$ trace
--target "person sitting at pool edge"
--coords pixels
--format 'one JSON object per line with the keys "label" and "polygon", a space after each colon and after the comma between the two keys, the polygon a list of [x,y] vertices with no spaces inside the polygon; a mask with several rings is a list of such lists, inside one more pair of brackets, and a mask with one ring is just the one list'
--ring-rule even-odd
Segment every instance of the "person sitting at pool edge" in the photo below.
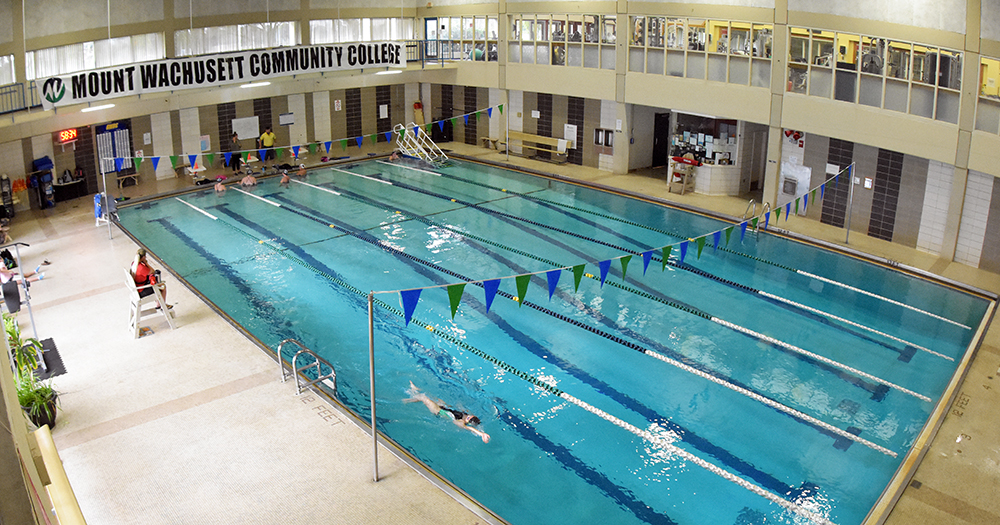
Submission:
{"label": "person sitting at pool edge", "polygon": [[[156,285],[160,289],[163,300],[166,301],[166,288],[165,283],[160,282],[160,271],[153,269],[146,259],[146,249],[139,248],[130,268],[130,272],[136,286]],[[145,297],[153,294],[153,287],[139,290],[139,297]],[[170,309],[174,308],[171,304],[166,306]]]}
{"label": "person sitting at pool edge", "polygon": [[403,400],[404,403],[421,402],[426,406],[431,413],[443,417],[452,421],[456,426],[469,431],[479,436],[485,444],[490,442],[490,435],[472,426],[480,424],[479,418],[473,415],[448,407],[440,399],[436,402],[432,400],[425,394],[420,391],[411,381],[410,386],[407,392],[411,397]]}

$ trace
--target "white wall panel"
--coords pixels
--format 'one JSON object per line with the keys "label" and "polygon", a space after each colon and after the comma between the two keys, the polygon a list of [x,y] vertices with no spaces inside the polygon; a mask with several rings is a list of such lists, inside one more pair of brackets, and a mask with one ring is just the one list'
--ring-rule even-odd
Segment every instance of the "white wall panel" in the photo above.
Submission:
{"label": "white wall panel", "polygon": [[323,142],[331,140],[332,128],[330,101],[330,95],[328,91],[313,92],[313,118],[315,134],[314,140]]}
{"label": "white wall panel", "polygon": [[952,165],[936,161],[929,161],[928,170],[917,243],[917,249],[934,254],[940,254],[943,244],[946,220],[948,211],[954,173],[954,169]]}
{"label": "white wall panel", "polygon": [[299,145],[307,142],[307,120],[305,98],[305,94],[292,94],[287,97],[288,105],[288,112],[293,114],[294,123],[288,127],[290,145]]}
{"label": "white wall panel", "polygon": [[173,141],[171,123],[171,117],[169,112],[164,112],[150,115],[151,119],[152,135],[152,154],[146,156],[157,156],[161,157],[155,173],[157,179],[163,179],[177,177],[172,168],[168,157],[174,154],[173,147]]}
{"label": "white wall panel", "polygon": [[970,169],[968,176],[965,199],[954,261],[978,268],[986,231],[993,186],[993,177]]}

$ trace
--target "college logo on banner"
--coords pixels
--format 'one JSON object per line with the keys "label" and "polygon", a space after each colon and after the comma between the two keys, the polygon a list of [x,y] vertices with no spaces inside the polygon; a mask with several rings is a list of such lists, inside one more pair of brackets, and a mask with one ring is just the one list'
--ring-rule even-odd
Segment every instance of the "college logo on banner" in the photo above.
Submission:
{"label": "college logo on banner", "polygon": [[158,92],[211,87],[299,74],[381,67],[406,68],[403,43],[399,42],[368,42],[315,46],[304,46],[152,61],[35,80],[36,87],[42,94],[42,104],[45,109],[68,105],[85,103],[112,98]]}
{"label": "college logo on banner", "polygon": [[46,80],[42,86],[41,91],[44,99],[54,105],[62,99],[66,92],[64,83],[61,78],[54,77]]}

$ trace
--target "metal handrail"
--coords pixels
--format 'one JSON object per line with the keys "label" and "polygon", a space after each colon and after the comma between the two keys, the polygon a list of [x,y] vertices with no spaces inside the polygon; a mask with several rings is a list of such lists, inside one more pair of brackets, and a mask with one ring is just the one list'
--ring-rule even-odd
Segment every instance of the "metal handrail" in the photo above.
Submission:
{"label": "metal handrail", "polygon": [[756,203],[754,199],[750,199],[747,207],[742,217],[744,221],[748,216],[754,216],[756,212]]}
{"label": "metal handrail", "polygon": [[[329,379],[333,381],[332,387],[335,395],[337,391],[336,380],[336,373],[334,367],[328,362],[320,357],[314,352],[295,339],[290,338],[280,342],[276,350],[281,374],[281,381],[285,382],[288,375],[294,376],[296,384],[296,395],[301,394],[303,388],[312,386],[318,383]],[[281,351],[286,343],[293,343],[301,349],[295,354],[290,361],[290,369],[286,375],[285,364],[281,357]],[[302,372],[314,367],[316,370],[316,378],[302,383]],[[313,357],[314,361],[300,367],[297,366],[297,359],[304,354]],[[323,364],[330,370],[329,374],[325,375],[321,372]]]}

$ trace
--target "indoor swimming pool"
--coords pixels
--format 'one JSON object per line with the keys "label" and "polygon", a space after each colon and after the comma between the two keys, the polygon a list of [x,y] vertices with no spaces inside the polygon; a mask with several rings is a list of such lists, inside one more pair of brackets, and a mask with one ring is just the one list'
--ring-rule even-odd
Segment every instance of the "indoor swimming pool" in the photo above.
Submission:
{"label": "indoor swimming pool", "polygon": [[[460,160],[440,168],[374,160],[313,170],[283,186],[273,177],[250,189],[202,190],[121,207],[120,224],[177,275],[253,337],[273,349],[291,337],[317,352],[337,369],[337,399],[364,420],[370,418],[367,293],[375,290],[375,341],[377,430],[472,499],[510,524],[650,523],[679,524],[862,523],[908,454],[991,313],[989,298],[849,256],[710,217],[547,178]],[[488,443],[416,403],[404,403],[411,382],[436,400],[479,418]]]}

